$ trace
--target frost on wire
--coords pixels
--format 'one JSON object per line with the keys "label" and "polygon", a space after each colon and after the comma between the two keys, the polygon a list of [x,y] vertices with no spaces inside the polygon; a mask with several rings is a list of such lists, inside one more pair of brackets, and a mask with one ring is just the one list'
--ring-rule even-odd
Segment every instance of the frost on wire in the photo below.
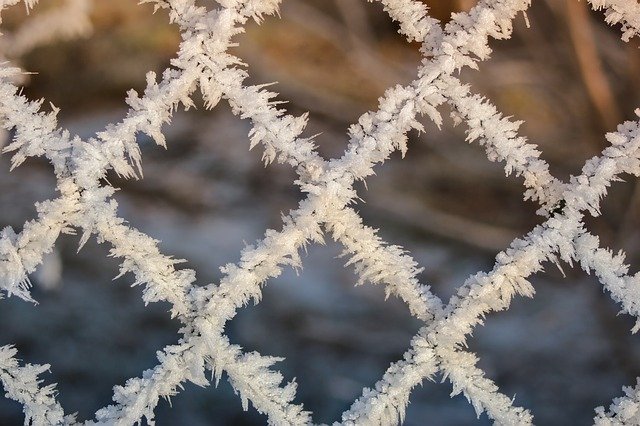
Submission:
{"label": "frost on wire", "polygon": [[[308,116],[292,116],[276,108],[275,94],[262,87],[243,84],[248,74],[241,61],[227,51],[249,20],[259,21],[277,13],[280,0],[219,0],[217,9],[196,6],[194,0],[142,0],[169,11],[171,23],[178,26],[183,37],[176,57],[160,76],[149,72],[144,93],[129,92],[126,101],[129,107],[127,117],[84,141],[58,126],[56,111],[43,113],[40,102],[25,99],[17,85],[24,73],[14,64],[3,59],[0,69],[0,124],[12,137],[4,146],[14,169],[29,157],[46,157],[55,169],[58,198],[37,204],[38,218],[25,223],[19,233],[9,227],[0,231],[0,291],[32,302],[29,278],[63,233],[81,233],[80,246],[92,237],[111,246],[110,255],[121,260],[120,273],[135,276],[135,284],[143,286],[144,303],[163,301],[171,303],[171,315],[182,322],[180,341],[157,352],[158,365],[114,388],[112,404],[97,411],[93,420],[81,421],[66,413],[56,401],[55,385],[44,385],[40,376],[50,366],[20,365],[13,346],[0,347],[0,380],[8,397],[23,404],[26,424],[79,424],[129,425],[142,422],[154,424],[154,410],[161,398],[171,398],[188,381],[206,387],[226,373],[245,410],[252,406],[275,425],[312,424],[312,414],[295,403],[296,383],[282,383],[284,377],[272,368],[277,359],[243,351],[225,336],[225,326],[248,301],[260,301],[262,286],[286,267],[301,267],[300,250],[331,237],[338,242],[359,276],[358,282],[383,285],[388,295],[399,297],[423,324],[402,359],[392,364],[371,390],[367,388],[335,424],[390,425],[402,422],[413,387],[440,373],[453,384],[453,395],[463,393],[479,415],[484,412],[497,424],[532,425],[534,416],[496,386],[477,366],[478,356],[466,349],[466,338],[489,312],[508,309],[514,295],[533,297],[535,290],[527,278],[543,269],[544,261],[576,263],[587,273],[593,272],[625,313],[640,317],[640,275],[629,275],[623,256],[600,246],[599,239],[584,227],[584,215],[596,216],[610,184],[625,174],[640,176],[640,121],[625,122],[606,136],[609,146],[585,164],[580,175],[563,182],[553,177],[538,148],[518,133],[520,123],[502,115],[490,101],[476,94],[455,77],[463,67],[477,68],[490,54],[489,39],[510,39],[513,20],[528,9],[531,0],[482,0],[468,13],[456,13],[446,25],[429,16],[425,5],[415,0],[378,0],[409,41],[420,41],[423,58],[413,83],[389,88],[379,100],[378,111],[364,113],[348,131],[349,145],[341,158],[327,161],[317,153],[313,138],[303,136]],[[158,251],[158,241],[131,227],[119,216],[114,191],[104,178],[110,169],[126,179],[141,176],[141,155],[136,136],[142,132],[164,147],[163,128],[177,108],[190,109],[194,92],[199,91],[210,109],[225,99],[235,115],[252,122],[248,149],[261,145],[264,162],[288,163],[299,174],[296,182],[307,197],[285,217],[281,229],[265,231],[264,238],[243,250],[239,263],[224,265],[222,281],[203,287],[195,286],[195,271],[175,268],[179,261]],[[457,124],[467,126],[467,140],[484,146],[489,160],[504,163],[505,174],[523,178],[525,199],[537,201],[545,221],[498,254],[493,269],[470,276],[447,303],[441,300],[416,278],[421,268],[404,249],[383,242],[351,206],[357,197],[353,184],[368,177],[396,150],[407,153],[407,132],[424,130],[418,119],[426,115],[440,127],[442,120],[439,109],[447,103]],[[79,36],[91,30],[87,16],[91,0],[68,0],[59,7],[29,21],[15,33],[2,35],[0,57],[15,57],[54,38]],[[624,388],[625,395],[615,399],[609,409],[597,407],[594,422],[599,425],[640,425],[640,385]],[[608,23],[620,25],[624,41],[640,33],[640,4],[635,0],[589,0],[593,9],[603,9]],[[38,0],[0,0],[0,10],[20,3],[29,10]]]}

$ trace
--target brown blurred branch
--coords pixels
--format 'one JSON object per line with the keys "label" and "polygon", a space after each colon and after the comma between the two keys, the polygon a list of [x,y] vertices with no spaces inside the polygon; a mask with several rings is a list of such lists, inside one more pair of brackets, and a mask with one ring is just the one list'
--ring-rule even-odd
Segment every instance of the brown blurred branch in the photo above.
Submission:
{"label": "brown blurred branch", "polygon": [[477,2],[476,0],[457,0],[457,7],[459,10],[466,11],[470,10]]}
{"label": "brown blurred branch", "polygon": [[387,219],[398,223],[402,223],[415,230],[449,239],[479,249],[493,253],[502,250],[509,245],[515,236],[520,235],[519,231],[485,223],[439,210],[428,205],[417,197],[401,195],[392,191],[387,191],[380,197],[381,189],[377,190],[379,196],[368,199],[368,205],[373,208]]}
{"label": "brown blurred branch", "polygon": [[366,10],[362,1],[358,0],[333,0],[343,20],[348,31],[351,42],[364,42],[370,45],[375,43],[375,36],[368,17]]}
{"label": "brown blurred branch", "polygon": [[578,2],[574,0],[565,0],[565,13],[571,40],[576,56],[583,81],[590,99],[594,106],[605,129],[614,130],[616,126],[621,120],[621,115],[610,84],[603,69],[602,62],[597,50],[593,29],[586,2]]}
{"label": "brown blurred branch", "polygon": [[343,0],[336,0],[339,11],[342,15],[346,24],[341,23],[322,11],[303,2],[293,1],[287,4],[287,17],[318,36],[331,42],[338,50],[342,51],[350,62],[364,73],[379,81],[379,85],[383,89],[402,80],[408,73],[401,67],[386,60],[375,49],[375,40],[372,30],[367,22],[366,11],[359,7],[355,7],[355,3],[342,4]]}

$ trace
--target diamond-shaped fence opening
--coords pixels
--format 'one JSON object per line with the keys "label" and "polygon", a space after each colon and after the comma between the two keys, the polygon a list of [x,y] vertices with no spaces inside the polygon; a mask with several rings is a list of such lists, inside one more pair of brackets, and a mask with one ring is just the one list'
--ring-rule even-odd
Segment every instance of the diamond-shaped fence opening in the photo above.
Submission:
{"label": "diamond-shaped fence opening", "polygon": [[352,268],[334,268],[342,248],[333,242],[325,246],[310,246],[304,257],[304,268],[300,271],[286,271],[279,277],[271,280],[263,292],[263,300],[257,305],[241,309],[225,330],[231,341],[240,345],[247,351],[258,351],[263,354],[285,357],[286,361],[277,365],[288,379],[297,378],[299,401],[314,411],[317,422],[330,422],[350,405],[354,398],[360,394],[363,386],[371,386],[392,361],[400,357],[420,325],[419,321],[409,315],[404,304],[395,298],[385,300],[384,289],[371,286],[353,287],[355,277]]}
{"label": "diamond-shaped fence opening", "polygon": [[480,356],[479,367],[500,386],[507,395],[514,395],[535,414],[537,424],[589,424],[593,416],[592,412],[583,408],[604,405],[619,393],[621,383],[633,382],[640,371],[640,365],[637,361],[639,347],[634,335],[627,332],[634,324],[628,315],[616,315],[619,309],[602,290],[596,278],[586,276],[578,269],[563,267],[566,277],[550,269],[531,278],[537,292],[534,300],[515,299],[511,309],[492,316],[483,327],[478,328],[469,342],[469,348]]}
{"label": "diamond-shaped fence opening", "polygon": [[[422,246],[438,241],[447,243],[454,242],[462,261],[463,253],[472,252],[477,255],[478,251],[486,253],[490,267],[494,256],[515,238],[540,221],[535,213],[537,206],[533,203],[522,203],[521,183],[514,180],[497,181],[498,177],[504,180],[502,168],[485,160],[481,167],[469,167],[469,161],[479,159],[485,153],[475,146],[468,146],[462,137],[451,135],[450,140],[414,141],[411,146],[413,155],[402,158],[398,155],[391,158],[380,168],[375,177],[357,187],[365,201],[355,207],[368,225],[379,229],[379,234],[384,240],[402,245],[418,258],[414,251]],[[428,266],[424,272],[428,274],[439,267],[428,262],[418,262]],[[459,280],[446,283],[456,288],[459,284]],[[445,143],[458,146],[441,149]]]}
{"label": "diamond-shaped fence opening", "polygon": [[[129,278],[112,279],[118,274],[118,260],[108,258],[108,248],[90,240],[76,255],[78,236],[65,236],[57,240],[55,258],[48,257],[31,278],[33,285],[32,294],[39,304],[35,307],[16,298],[3,301],[4,308],[0,313],[0,320],[8,326],[4,328],[3,339],[14,343],[23,361],[31,363],[51,363],[50,380],[56,383],[61,404],[84,417],[90,416],[110,398],[112,385],[156,364],[155,352],[161,347],[174,342],[180,324],[169,318],[166,313],[168,306],[162,303],[145,306],[140,299],[142,289],[129,287]],[[0,404],[0,416],[4,423],[11,424],[12,414],[20,412],[4,398]],[[96,267],[96,259],[100,259],[100,264]],[[61,263],[56,270],[55,261]],[[146,336],[141,342],[140,336]]]}
{"label": "diamond-shaped fence opening", "polygon": [[343,153],[347,142],[344,136],[344,129],[356,121],[362,112],[376,107],[378,99],[390,85],[409,83],[415,76],[415,69],[421,58],[416,46],[409,45],[401,34],[397,33],[398,23],[391,21],[379,2],[346,1],[337,3],[309,0],[282,3],[278,19],[267,19],[259,25],[247,25],[245,33],[237,37],[238,44],[229,50],[251,66],[247,83],[260,84],[266,81],[277,81],[278,96],[273,100],[287,102],[281,107],[294,115],[308,114],[313,118],[307,123],[306,132],[313,135],[317,150],[324,158],[339,158]]}
{"label": "diamond-shaped fence opening", "polygon": [[[28,97],[35,99],[44,97],[47,101],[44,106],[51,102],[61,109],[61,117],[66,118],[80,107],[85,113],[109,104],[115,109],[123,109],[122,98],[129,89],[143,90],[145,86],[145,74],[149,71],[161,72],[175,54],[180,38],[179,31],[175,26],[167,25],[168,13],[161,11],[152,15],[153,7],[147,4],[133,9],[129,0],[116,0],[108,3],[98,2],[89,4],[83,1],[53,1],[40,3],[31,12],[20,6],[7,9],[7,16],[2,19],[12,30],[5,33],[2,42],[2,51],[7,58],[35,74],[25,76],[26,84],[24,90]],[[70,62],[77,64],[72,70],[67,68]],[[109,121],[119,121],[122,117],[110,117]]]}
{"label": "diamond-shaped fence opening", "polygon": [[584,161],[599,153],[608,144],[601,135],[614,130],[619,122],[634,119],[633,111],[637,106],[636,84],[638,39],[632,39],[626,44],[620,43],[618,28],[606,25],[603,11],[592,11],[586,2],[543,2],[533,2],[528,10],[529,26],[516,25],[511,39],[494,43],[491,58],[483,63],[480,73],[470,69],[463,70],[461,80],[472,85],[474,91],[489,98],[501,112],[524,122],[520,128],[522,134],[542,150],[554,176],[566,181],[571,174],[579,174]]}
{"label": "diamond-shaped fence opening", "polygon": [[[0,286],[9,294],[32,300],[26,277],[55,246],[59,233],[78,231],[82,246],[91,237],[112,246],[111,255],[122,261],[121,272],[133,274],[146,303],[170,302],[172,316],[184,324],[178,342],[158,352],[158,365],[114,389],[113,404],[95,413],[100,424],[130,424],[142,421],[153,422],[158,399],[175,395],[185,381],[206,386],[226,375],[246,410],[251,406],[267,416],[271,424],[304,424],[312,422],[312,415],[294,401],[296,384],[281,385],[282,376],[271,368],[277,359],[243,351],[225,335],[225,326],[247,302],[260,300],[262,286],[282,273],[282,267],[301,267],[300,250],[331,237],[344,247],[345,260],[356,268],[360,283],[378,284],[405,302],[411,314],[424,323],[401,360],[394,362],[372,389],[363,389],[362,396],[338,419],[347,424],[394,424],[403,420],[412,389],[425,380],[441,374],[453,384],[453,394],[465,394],[478,414],[485,412],[497,424],[531,424],[533,414],[517,405],[522,401],[503,394],[477,365],[477,356],[466,348],[466,340],[488,313],[508,309],[514,296],[533,296],[535,290],[528,278],[551,262],[571,262],[596,275],[623,311],[638,316],[638,277],[628,275],[623,259],[600,247],[598,238],[581,222],[585,214],[600,215],[600,203],[610,184],[624,174],[640,175],[640,123],[629,120],[607,135],[608,148],[585,164],[580,175],[563,182],[553,177],[539,150],[519,135],[519,124],[512,118],[502,116],[492,104],[477,96],[456,77],[459,69],[479,67],[491,52],[488,40],[510,38],[514,19],[529,8],[529,0],[483,0],[467,13],[456,14],[444,25],[429,16],[423,3],[411,0],[380,0],[409,40],[421,42],[424,59],[412,84],[391,87],[379,101],[379,110],[362,115],[348,131],[349,143],[341,159],[325,160],[316,152],[312,137],[302,136],[308,118],[279,112],[268,89],[243,84],[246,73],[235,57],[226,53],[234,38],[251,19],[259,21],[277,12],[278,0],[219,0],[219,6],[197,7],[189,0],[150,0],[157,8],[168,9],[171,21],[180,28],[183,40],[170,68],[161,74],[149,73],[144,94],[130,93],[126,101],[131,109],[126,118],[85,141],[58,128],[54,114],[38,113],[39,105],[22,97],[13,82],[21,72],[5,64],[0,70],[0,103],[4,127],[17,133],[5,150],[12,153],[14,166],[33,156],[46,156],[54,166],[60,197],[42,208],[38,220],[25,225],[19,234],[5,228],[0,239]],[[236,116],[251,120],[250,145],[264,149],[264,161],[290,164],[299,176],[296,182],[308,197],[284,217],[280,230],[267,230],[262,241],[243,249],[239,263],[225,265],[220,283],[196,288],[194,271],[177,268],[176,260],[161,253],[154,239],[128,226],[118,215],[113,188],[103,179],[109,169],[128,179],[142,175],[137,133],[146,133],[159,145],[167,144],[161,129],[179,106],[190,107],[195,90],[200,90],[208,108],[228,99]],[[423,129],[417,117],[424,114],[440,125],[439,107],[446,103],[455,110],[454,119],[469,128],[468,137],[486,148],[489,160],[503,162],[507,174],[515,174],[524,179],[525,197],[539,203],[543,222],[497,255],[494,269],[470,276],[449,301],[442,301],[417,279],[421,267],[402,248],[384,243],[372,228],[366,226],[352,205],[355,200],[354,182],[370,177],[393,151],[407,152],[407,131]],[[18,364],[14,347],[6,346],[0,350],[0,377],[8,396],[24,404],[27,420],[39,424],[76,423],[74,416],[65,416],[52,386],[41,386],[38,377],[47,367]],[[605,9],[607,22],[622,25],[623,39],[629,40],[640,31],[640,6],[635,0],[593,0],[592,7]],[[638,390],[627,387],[625,397],[615,401],[609,413],[600,408],[596,422],[638,424]],[[84,8],[88,0],[69,0],[69,5]],[[6,0],[1,7],[23,2]],[[37,2],[24,1],[28,8]]]}

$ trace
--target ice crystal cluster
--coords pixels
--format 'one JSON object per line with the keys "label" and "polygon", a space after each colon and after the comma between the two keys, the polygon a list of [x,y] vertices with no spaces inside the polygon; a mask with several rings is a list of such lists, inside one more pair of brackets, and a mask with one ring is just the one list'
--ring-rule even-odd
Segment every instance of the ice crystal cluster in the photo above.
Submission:
{"label": "ice crystal cluster", "polygon": [[[262,287],[285,268],[301,266],[300,250],[331,237],[340,244],[359,276],[359,282],[385,286],[387,294],[399,297],[423,324],[401,360],[392,364],[372,389],[367,388],[335,424],[360,425],[390,425],[402,422],[413,388],[439,373],[452,383],[455,394],[463,393],[479,414],[485,412],[496,424],[517,425],[533,424],[533,414],[506,395],[476,365],[478,357],[466,349],[466,339],[489,312],[507,309],[514,295],[533,297],[535,290],[528,279],[549,261],[575,263],[588,273],[594,273],[624,313],[640,316],[640,275],[629,275],[623,254],[612,254],[583,224],[584,215],[596,215],[610,184],[625,174],[640,175],[640,121],[627,121],[605,136],[609,146],[584,164],[581,174],[564,182],[553,177],[538,148],[518,133],[520,123],[500,114],[490,101],[474,93],[455,76],[463,67],[477,68],[490,54],[489,39],[509,39],[514,19],[528,10],[531,0],[481,0],[467,13],[456,13],[446,25],[429,16],[426,5],[416,0],[378,0],[409,41],[420,42],[423,58],[413,83],[389,88],[379,100],[378,111],[364,113],[348,130],[349,145],[340,159],[326,160],[317,153],[313,139],[303,136],[308,116],[292,116],[278,109],[266,87],[246,85],[247,68],[227,50],[246,24],[277,14],[280,0],[218,0],[215,9],[198,6],[194,0],[143,0],[169,12],[171,23],[179,27],[182,37],[177,55],[161,76],[149,72],[144,93],[128,92],[128,116],[85,141],[58,126],[55,112],[43,112],[41,102],[25,99],[16,83],[22,70],[6,61],[0,65],[0,124],[12,136],[4,148],[15,168],[29,157],[46,157],[55,168],[58,198],[37,204],[37,219],[25,223],[20,232],[7,227],[0,232],[0,288],[4,294],[31,301],[29,278],[62,233],[80,232],[82,244],[92,237],[111,246],[110,255],[121,260],[121,274],[132,274],[144,290],[144,302],[170,302],[172,315],[183,323],[178,342],[157,352],[158,365],[114,388],[113,403],[97,411],[85,424],[124,425],[154,421],[154,410],[161,398],[171,398],[187,381],[205,387],[225,373],[245,408],[257,409],[274,425],[312,424],[312,414],[295,403],[296,383],[282,384],[282,375],[271,368],[277,359],[243,351],[225,336],[225,326],[249,300],[260,301]],[[284,218],[280,230],[266,230],[264,238],[243,250],[239,263],[224,265],[222,281],[202,287],[194,285],[195,271],[176,268],[176,260],[159,252],[157,241],[130,226],[119,215],[113,189],[104,179],[110,169],[126,179],[141,176],[141,155],[136,136],[142,132],[164,147],[162,128],[177,108],[190,108],[195,91],[200,91],[209,109],[226,100],[236,116],[252,121],[248,147],[262,146],[264,162],[288,163],[298,173],[297,183],[307,197]],[[497,255],[493,270],[469,276],[449,301],[442,301],[416,278],[421,269],[407,252],[380,239],[353,208],[356,181],[368,178],[395,150],[407,153],[407,132],[422,129],[419,119],[423,115],[441,125],[440,108],[446,103],[456,122],[467,126],[467,140],[484,146],[489,160],[503,163],[506,174],[523,178],[525,199],[538,201],[544,221]],[[60,407],[54,385],[44,385],[40,375],[50,366],[20,365],[14,347],[0,347],[0,380],[7,396],[23,404],[26,425],[75,424],[81,422]],[[3,35],[1,54],[18,53],[55,37],[68,37],[90,29],[86,16],[89,0],[68,0],[60,11],[53,10],[18,33]],[[640,425],[640,385],[624,388],[625,396],[615,399],[609,408],[597,408],[594,422],[599,425]],[[621,26],[624,41],[640,33],[640,4],[635,0],[589,0],[593,9],[603,9],[608,23]],[[0,10],[18,4],[31,9],[38,0],[0,0]]]}

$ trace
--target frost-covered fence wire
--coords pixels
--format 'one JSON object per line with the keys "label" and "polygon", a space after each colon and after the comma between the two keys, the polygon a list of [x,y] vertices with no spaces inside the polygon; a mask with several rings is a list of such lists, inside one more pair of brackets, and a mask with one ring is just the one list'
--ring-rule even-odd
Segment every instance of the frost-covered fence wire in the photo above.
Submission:
{"label": "frost-covered fence wire", "polygon": [[[8,227],[0,233],[0,289],[31,302],[29,276],[53,248],[60,233],[81,232],[81,246],[92,236],[111,245],[110,255],[121,259],[121,274],[131,273],[143,287],[144,302],[168,301],[172,316],[182,321],[180,341],[158,352],[158,366],[114,389],[113,404],[99,410],[87,424],[132,424],[145,420],[152,424],[159,398],[174,396],[186,380],[207,387],[207,369],[218,382],[224,372],[247,410],[250,404],[276,425],[312,423],[312,415],[295,402],[296,383],[281,384],[283,376],[271,368],[277,359],[243,351],[225,336],[225,324],[250,300],[260,301],[262,286],[288,266],[301,267],[300,250],[309,244],[322,242],[326,234],[341,244],[361,283],[383,284],[388,294],[398,296],[424,324],[402,359],[391,365],[373,389],[365,389],[337,424],[396,424],[402,421],[413,387],[440,372],[453,384],[454,394],[464,393],[479,414],[484,412],[498,424],[532,424],[533,415],[505,394],[476,366],[477,356],[466,350],[466,338],[489,312],[507,309],[514,295],[534,296],[534,288],[527,279],[547,261],[577,263],[587,272],[594,272],[625,313],[640,316],[640,275],[630,276],[623,257],[599,246],[599,240],[584,227],[583,215],[597,215],[609,185],[623,174],[640,175],[640,121],[626,122],[605,137],[611,146],[585,163],[581,174],[564,183],[552,176],[537,147],[518,134],[520,123],[501,115],[489,101],[475,94],[454,76],[463,67],[477,68],[490,54],[489,40],[510,38],[513,20],[529,8],[529,0],[481,0],[470,12],[455,14],[446,26],[429,16],[425,4],[412,0],[379,0],[408,40],[421,42],[423,59],[413,83],[388,89],[380,99],[378,111],[365,113],[348,131],[349,145],[341,158],[327,161],[316,152],[313,139],[302,136],[308,116],[294,117],[276,108],[275,95],[263,86],[244,85],[247,72],[239,59],[226,52],[245,24],[276,14],[280,0],[219,0],[216,10],[195,5],[195,0],[145,0],[158,8],[168,9],[171,22],[179,26],[183,38],[176,57],[160,77],[150,72],[143,95],[130,90],[126,101],[130,108],[126,118],[85,141],[58,127],[56,114],[41,111],[42,101],[27,100],[13,82],[22,70],[5,62],[0,68],[0,121],[13,138],[3,151],[12,153],[12,167],[17,167],[29,157],[45,156],[55,168],[59,198],[37,204],[38,218],[25,223],[19,233]],[[199,89],[209,109],[226,99],[237,116],[251,120],[250,147],[262,145],[264,162],[288,163],[299,173],[296,182],[308,196],[284,218],[281,230],[267,230],[263,239],[242,251],[240,262],[224,266],[222,282],[196,288],[194,271],[174,268],[179,261],[159,252],[156,240],[127,225],[117,214],[114,190],[104,179],[109,169],[128,179],[141,175],[141,156],[135,135],[144,132],[164,147],[162,128],[178,107],[190,108],[195,91]],[[351,206],[357,196],[353,184],[368,177],[394,150],[407,151],[407,132],[423,129],[418,116],[426,115],[441,126],[440,106],[449,104],[456,122],[467,126],[467,139],[484,145],[489,160],[504,162],[505,173],[523,177],[526,199],[538,200],[545,221],[497,255],[494,269],[471,276],[446,304],[418,281],[419,266],[402,248],[384,243]],[[19,365],[14,347],[0,347],[0,377],[8,397],[23,403],[27,424],[75,424],[79,422],[56,402],[54,386],[42,386],[39,376],[48,366]],[[604,9],[608,23],[621,25],[625,41],[640,33],[640,4],[635,0],[591,0],[591,7]],[[596,424],[640,424],[640,388],[625,388],[625,396],[615,400],[609,410],[596,409]],[[29,9],[38,1],[0,0],[0,9],[22,2]],[[69,0],[68,6],[83,6],[88,3]]]}

